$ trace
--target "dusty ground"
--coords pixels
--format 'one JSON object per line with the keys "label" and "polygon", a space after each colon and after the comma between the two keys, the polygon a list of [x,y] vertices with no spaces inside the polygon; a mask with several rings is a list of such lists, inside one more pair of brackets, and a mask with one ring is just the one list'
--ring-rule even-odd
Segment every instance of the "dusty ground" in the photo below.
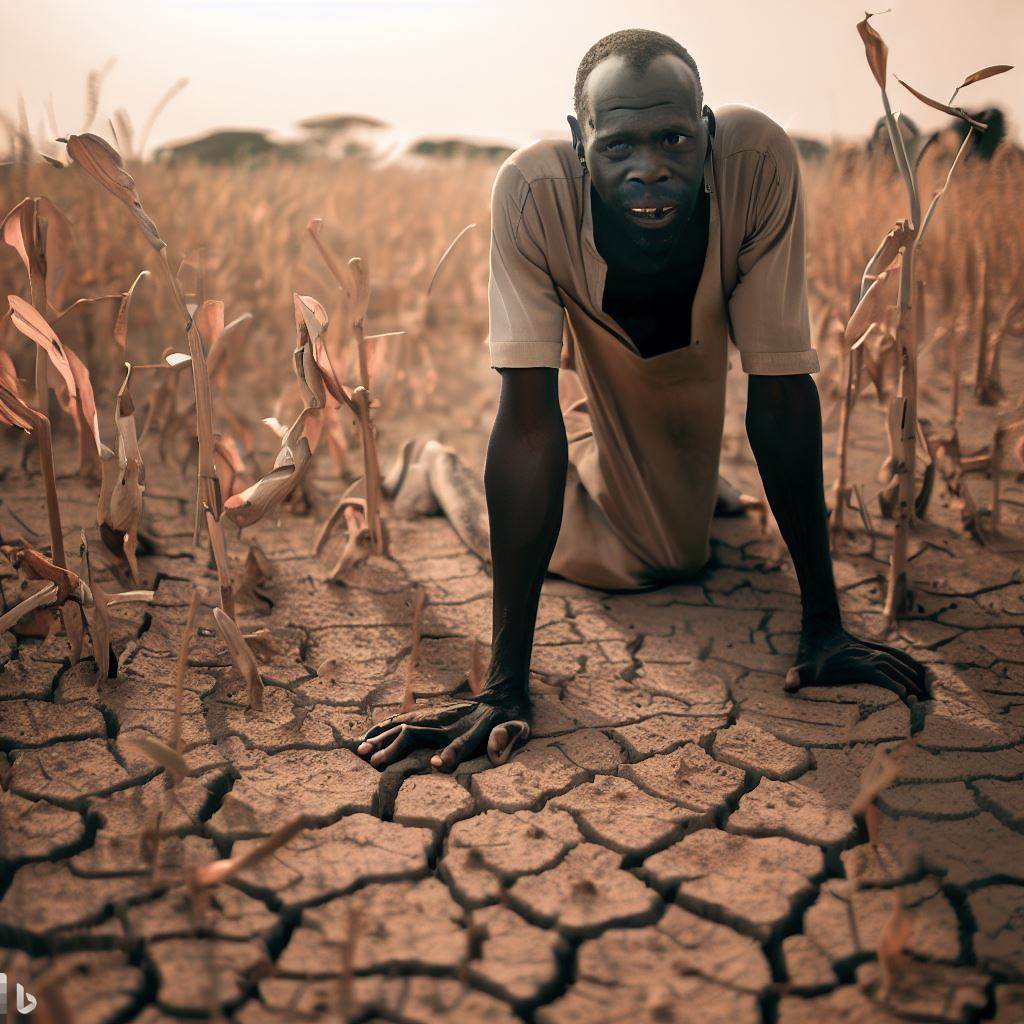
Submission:
{"label": "dusty ground", "polygon": [[[500,769],[478,759],[452,777],[430,772],[426,754],[379,773],[352,753],[358,735],[401,701],[410,647],[411,600],[418,585],[430,596],[415,695],[426,703],[463,682],[474,637],[489,640],[490,579],[441,519],[391,524],[394,561],[370,560],[341,586],[323,581],[338,548],[310,557],[315,520],[287,515],[246,532],[275,560],[265,599],[242,606],[242,625],[271,630],[280,652],[264,666],[265,711],[248,712],[244,688],[206,614],[189,662],[185,708],[186,756],[194,771],[171,800],[161,773],[126,743],[139,732],[169,736],[175,649],[193,587],[213,597],[213,574],[191,550],[190,483],[151,459],[147,503],[160,551],[141,562],[154,602],[115,609],[119,678],[98,684],[91,659],[71,667],[62,635],[40,642],[0,637],[0,768],[0,963],[10,979],[61,992],[75,1023],[136,1020],[151,1024],[219,1012],[244,1024],[319,1019],[372,1021],[717,1022],[1021,1021],[1024,1017],[1024,595],[1020,557],[1024,487],[1005,478],[1007,541],[984,549],[959,536],[940,500],[913,545],[917,616],[900,624],[898,639],[935,670],[935,700],[908,710],[886,691],[856,685],[787,696],[781,687],[795,647],[799,601],[791,569],[751,519],[716,524],[715,569],[700,581],[642,595],[610,596],[551,579],[541,602],[534,658],[535,733],[526,750]],[[181,883],[184,866],[244,851],[299,811],[319,823],[234,884],[218,888],[198,921]],[[880,536],[874,558],[859,535],[836,564],[849,628],[877,635],[887,542]],[[916,742],[902,777],[880,797],[882,846],[874,852],[848,809],[875,749],[911,735]],[[496,385],[483,360],[469,374],[484,397],[418,418],[416,428],[439,431],[479,466]],[[3,536],[43,529],[39,483],[9,468],[0,495]],[[723,470],[750,489],[757,481],[742,439],[742,377],[735,375]],[[857,412],[855,479],[870,482],[881,456],[880,415],[867,404]],[[876,951],[899,903],[907,907],[906,956],[885,996]],[[66,530],[93,522],[94,496],[63,459],[60,486]],[[969,440],[987,440],[990,414],[967,403]],[[391,452],[412,423],[382,422],[383,444]],[[145,857],[162,807],[156,872]],[[231,554],[238,567],[246,547],[233,539]],[[971,480],[983,504],[989,483]]]}

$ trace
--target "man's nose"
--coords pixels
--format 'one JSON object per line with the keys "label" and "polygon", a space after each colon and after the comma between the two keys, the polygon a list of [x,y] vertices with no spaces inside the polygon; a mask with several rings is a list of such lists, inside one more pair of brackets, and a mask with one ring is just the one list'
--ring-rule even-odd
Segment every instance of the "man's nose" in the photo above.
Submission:
{"label": "man's nose", "polygon": [[648,185],[667,182],[670,176],[663,154],[652,154],[647,156],[643,155],[638,155],[629,173],[629,181],[644,185]]}

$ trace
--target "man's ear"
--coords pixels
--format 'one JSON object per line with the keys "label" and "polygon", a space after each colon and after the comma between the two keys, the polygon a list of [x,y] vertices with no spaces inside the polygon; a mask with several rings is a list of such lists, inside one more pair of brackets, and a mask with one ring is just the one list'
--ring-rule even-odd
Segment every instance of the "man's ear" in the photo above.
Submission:
{"label": "man's ear", "polygon": [[577,153],[577,155],[581,160],[584,156],[584,143],[583,134],[578,119],[574,116],[570,114],[566,117],[571,130],[573,146]]}
{"label": "man's ear", "polygon": [[710,137],[715,137],[716,127],[715,115],[710,107],[705,104],[702,109],[702,116],[707,124]]}

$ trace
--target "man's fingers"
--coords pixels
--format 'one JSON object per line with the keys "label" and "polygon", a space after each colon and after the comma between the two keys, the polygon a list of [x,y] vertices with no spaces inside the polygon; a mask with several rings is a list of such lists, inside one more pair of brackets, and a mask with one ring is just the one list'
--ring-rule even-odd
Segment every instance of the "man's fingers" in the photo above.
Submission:
{"label": "man's fingers", "polygon": [[910,654],[896,647],[890,647],[874,641],[862,639],[859,641],[873,650],[888,654],[896,658],[909,670],[914,673],[923,684],[926,673],[925,666]]}
{"label": "man's fingers", "polygon": [[397,715],[392,715],[375,724],[367,730],[362,739],[363,743],[379,737],[384,733],[398,727],[401,723],[395,721],[401,716]]}
{"label": "man's fingers", "polygon": [[357,748],[356,752],[361,756],[365,756],[388,744],[396,737],[403,727],[401,724],[388,726],[384,723],[380,723],[367,732]]}
{"label": "man's fingers", "polygon": [[377,768],[383,768],[405,757],[415,749],[426,746],[435,746],[443,743],[446,736],[441,730],[407,725],[398,726],[398,733],[389,745],[379,750],[370,757],[370,764]]}
{"label": "man's fingers", "polygon": [[513,753],[525,744],[530,734],[530,725],[524,720],[515,720],[495,726],[491,731],[487,745],[487,755],[493,765],[498,766],[505,763]]}
{"label": "man's fingers", "polygon": [[907,677],[892,663],[884,663],[874,667],[869,678],[857,680],[888,689],[896,694],[901,700],[906,701],[908,692],[906,684]]}
{"label": "man's fingers", "polygon": [[438,754],[431,758],[432,766],[443,771],[451,771],[463,760],[473,755],[479,747],[483,745],[490,731],[494,713],[484,713],[471,722],[467,721],[467,728],[457,736]]}

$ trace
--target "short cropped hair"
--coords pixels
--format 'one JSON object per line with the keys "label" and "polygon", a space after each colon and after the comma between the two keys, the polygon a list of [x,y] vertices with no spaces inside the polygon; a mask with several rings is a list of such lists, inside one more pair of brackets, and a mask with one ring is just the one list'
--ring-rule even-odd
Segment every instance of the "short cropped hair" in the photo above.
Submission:
{"label": "short cropped hair", "polygon": [[642,72],[656,58],[664,54],[670,54],[680,57],[692,70],[697,80],[698,112],[703,106],[703,91],[698,68],[692,56],[680,43],[665,34],[650,30],[634,28],[616,31],[601,38],[588,50],[577,69],[574,91],[574,105],[576,116],[585,131],[593,127],[593,115],[590,109],[585,86],[591,71],[608,56],[622,56],[633,71]]}

